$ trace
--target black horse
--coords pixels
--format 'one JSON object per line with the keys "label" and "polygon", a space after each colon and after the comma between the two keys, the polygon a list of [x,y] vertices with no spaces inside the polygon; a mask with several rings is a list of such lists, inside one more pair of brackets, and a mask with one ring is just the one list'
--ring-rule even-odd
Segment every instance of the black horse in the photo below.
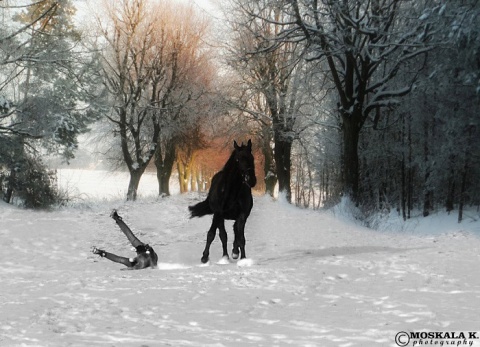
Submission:
{"label": "black horse", "polygon": [[201,259],[202,263],[208,262],[209,258],[209,248],[215,237],[217,227],[219,230],[219,235],[222,243],[223,251],[223,257],[228,258],[227,245],[227,235],[224,223],[225,219],[231,220],[235,220],[234,227],[235,238],[233,244],[232,255],[233,259],[238,259],[240,253],[242,259],[246,258],[245,251],[245,239],[244,232],[245,224],[253,206],[253,200],[251,190],[256,184],[254,161],[252,153],[252,143],[250,139],[247,145],[238,146],[237,142],[234,140],[234,150],[223,169],[214,175],[206,200],[190,207],[191,217],[200,217],[209,214],[213,214],[213,220],[207,235],[206,246]]}

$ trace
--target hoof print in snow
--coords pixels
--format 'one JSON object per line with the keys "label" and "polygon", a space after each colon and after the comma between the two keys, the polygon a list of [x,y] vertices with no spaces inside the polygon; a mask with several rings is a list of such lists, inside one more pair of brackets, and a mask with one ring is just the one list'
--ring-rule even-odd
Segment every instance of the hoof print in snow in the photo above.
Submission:
{"label": "hoof print in snow", "polygon": [[226,265],[230,264],[230,261],[228,257],[222,257],[217,263],[217,264],[222,265]]}

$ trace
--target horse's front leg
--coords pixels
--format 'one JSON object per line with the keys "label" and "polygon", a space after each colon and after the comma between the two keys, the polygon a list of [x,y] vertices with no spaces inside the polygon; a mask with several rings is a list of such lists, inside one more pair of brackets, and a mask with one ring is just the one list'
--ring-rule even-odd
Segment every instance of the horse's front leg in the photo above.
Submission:
{"label": "horse's front leg", "polygon": [[227,258],[228,259],[229,257],[227,249],[227,245],[228,239],[227,233],[225,227],[224,219],[223,218],[219,218],[218,220],[219,236],[221,240],[222,244],[223,254],[223,258]]}
{"label": "horse's front leg", "polygon": [[206,246],[205,247],[201,260],[201,262],[205,264],[209,261],[209,251],[211,244],[214,240],[215,239],[218,220],[219,217],[215,214],[214,214],[211,226],[207,234]]}
{"label": "horse's front leg", "polygon": [[246,221],[244,214],[241,214],[236,220],[234,224],[234,228],[235,238],[233,245],[232,255],[233,259],[238,259],[239,255],[241,259],[246,258],[245,249],[246,240],[245,239],[244,232]]}
{"label": "horse's front leg", "polygon": [[233,226],[234,232],[234,239],[232,253],[232,258],[236,260],[237,259],[239,258],[239,252],[240,254],[238,241],[237,239],[238,231],[237,226],[237,222],[235,221]]}

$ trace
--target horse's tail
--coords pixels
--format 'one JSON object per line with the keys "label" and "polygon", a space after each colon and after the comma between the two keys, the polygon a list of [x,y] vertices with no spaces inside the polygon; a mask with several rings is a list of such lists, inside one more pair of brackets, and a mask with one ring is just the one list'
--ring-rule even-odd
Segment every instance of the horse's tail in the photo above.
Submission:
{"label": "horse's tail", "polygon": [[197,217],[201,217],[208,214],[213,214],[213,212],[211,208],[210,207],[209,199],[207,196],[207,199],[193,206],[188,207],[191,214],[190,218]]}

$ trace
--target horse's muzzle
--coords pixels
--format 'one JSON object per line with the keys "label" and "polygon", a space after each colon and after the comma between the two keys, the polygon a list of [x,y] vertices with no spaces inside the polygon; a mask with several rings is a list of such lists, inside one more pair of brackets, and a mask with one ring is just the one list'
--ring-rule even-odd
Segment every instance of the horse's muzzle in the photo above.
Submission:
{"label": "horse's muzzle", "polygon": [[257,180],[255,175],[251,175],[247,174],[244,177],[245,183],[251,188],[253,188],[256,184]]}

